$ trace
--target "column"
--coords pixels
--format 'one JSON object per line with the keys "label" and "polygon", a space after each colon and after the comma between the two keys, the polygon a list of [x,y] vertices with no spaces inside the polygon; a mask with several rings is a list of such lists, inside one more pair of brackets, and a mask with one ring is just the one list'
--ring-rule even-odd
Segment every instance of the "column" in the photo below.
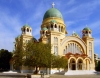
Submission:
{"label": "column", "polygon": [[73,54],[74,52],[74,42],[73,44]]}
{"label": "column", "polygon": [[74,44],[72,44],[72,51],[74,55]]}
{"label": "column", "polygon": [[76,43],[75,45],[75,54],[76,52]]}
{"label": "column", "polygon": [[77,69],[77,62],[76,64],[76,71]]}
{"label": "column", "polygon": [[54,23],[53,25],[53,32],[54,30]]}
{"label": "column", "polygon": [[82,70],[84,70],[84,63],[82,63]]}
{"label": "column", "polygon": [[70,44],[70,51],[72,54],[72,44]]}
{"label": "column", "polygon": [[68,71],[69,69],[70,71],[70,67],[69,66],[70,66],[68,62]]}

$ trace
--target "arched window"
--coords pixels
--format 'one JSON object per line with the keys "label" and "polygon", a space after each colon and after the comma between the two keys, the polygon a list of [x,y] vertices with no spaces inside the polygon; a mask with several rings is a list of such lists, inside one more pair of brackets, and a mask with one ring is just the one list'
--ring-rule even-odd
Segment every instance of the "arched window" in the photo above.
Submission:
{"label": "arched window", "polygon": [[55,28],[57,28],[57,25],[55,23]]}
{"label": "arched window", "polygon": [[31,28],[30,31],[31,33]]}
{"label": "arched window", "polygon": [[90,30],[89,33],[90,34],[91,34]]}
{"label": "arched window", "polygon": [[47,30],[46,33],[47,35]]}
{"label": "arched window", "polygon": [[67,49],[67,45],[66,47],[66,51],[65,49],[66,53],[68,52]]}
{"label": "arched window", "polygon": [[51,24],[51,28],[53,28],[53,24]]}
{"label": "arched window", "polygon": [[89,57],[92,58],[92,50],[89,50]]}
{"label": "arched window", "polygon": [[57,43],[58,42],[58,38],[56,37],[54,37],[54,43]]}
{"label": "arched window", "polygon": [[92,44],[93,43],[89,42],[89,46],[92,46]]}
{"label": "arched window", "polygon": [[61,32],[63,32],[63,27],[61,27]]}
{"label": "arched window", "polygon": [[29,32],[29,28],[27,28],[27,32]]}
{"label": "arched window", "polygon": [[58,53],[58,47],[56,46],[54,46],[54,53],[57,57]]}
{"label": "arched window", "polygon": [[43,33],[44,35],[44,30]]}
{"label": "arched window", "polygon": [[60,25],[58,29],[59,31],[60,33]]}
{"label": "arched window", "polygon": [[56,36],[55,40],[56,38],[56,42],[58,42],[58,38]]}
{"label": "arched window", "polygon": [[48,29],[50,27],[47,26],[46,28]]}
{"label": "arched window", "polygon": [[88,31],[86,31],[86,34],[88,34]]}
{"label": "arched window", "polygon": [[65,50],[64,48],[63,55],[65,55]]}
{"label": "arched window", "polygon": [[25,33],[25,28],[23,30]]}
{"label": "arched window", "polygon": [[70,49],[69,51],[70,47],[68,43],[68,52],[70,52]]}

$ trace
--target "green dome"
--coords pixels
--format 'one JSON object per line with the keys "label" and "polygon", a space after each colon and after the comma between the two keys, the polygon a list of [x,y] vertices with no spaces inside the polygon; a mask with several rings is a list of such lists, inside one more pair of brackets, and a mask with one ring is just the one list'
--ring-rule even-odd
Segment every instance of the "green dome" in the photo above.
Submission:
{"label": "green dome", "polygon": [[17,40],[18,38],[19,40],[21,36],[20,35],[15,38]]}
{"label": "green dome", "polygon": [[43,28],[41,29],[43,30],[49,30],[45,27]]}
{"label": "green dome", "polygon": [[91,29],[87,27],[82,30],[92,31],[91,30]]}
{"label": "green dome", "polygon": [[50,17],[57,17],[63,19],[61,12],[55,8],[50,8],[52,9],[47,10],[45,14],[44,15],[43,20]]}
{"label": "green dome", "polygon": [[79,38],[79,35],[75,32],[73,32],[72,36],[78,36]]}
{"label": "green dome", "polygon": [[28,24],[26,24],[22,27],[26,27],[31,28]]}

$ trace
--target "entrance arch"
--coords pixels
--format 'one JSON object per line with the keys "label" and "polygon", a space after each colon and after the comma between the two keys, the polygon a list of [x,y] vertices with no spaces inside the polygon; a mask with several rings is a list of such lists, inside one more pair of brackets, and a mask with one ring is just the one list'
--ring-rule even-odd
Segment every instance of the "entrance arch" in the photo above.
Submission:
{"label": "entrance arch", "polygon": [[82,70],[83,68],[83,60],[82,59],[78,59],[77,65],[78,65],[77,69],[78,67],[78,70]]}
{"label": "entrance arch", "polygon": [[76,60],[72,58],[71,60],[70,58],[70,64],[71,70],[76,70]]}

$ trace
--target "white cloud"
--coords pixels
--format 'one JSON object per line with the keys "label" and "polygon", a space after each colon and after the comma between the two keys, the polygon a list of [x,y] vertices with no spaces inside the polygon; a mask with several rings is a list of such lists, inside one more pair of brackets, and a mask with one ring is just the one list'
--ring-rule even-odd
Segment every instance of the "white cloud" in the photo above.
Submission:
{"label": "white cloud", "polygon": [[3,49],[7,49],[11,51],[12,51],[14,47],[14,44],[13,43],[16,36],[19,35],[21,26],[22,25],[19,19],[19,16],[17,15],[14,16],[10,15],[10,11],[8,10],[6,10],[6,7],[5,9],[1,9],[0,14],[0,49],[5,48]]}
{"label": "white cloud", "polygon": [[[94,12],[95,8],[99,7],[97,6],[100,5],[100,1],[91,1],[87,3],[82,3],[75,5],[77,6],[72,6],[71,9],[70,9],[65,12],[64,11],[64,15],[67,15],[65,16],[69,15],[71,17],[69,18],[80,19],[78,20],[83,19],[84,19],[88,17]],[[65,7],[65,9],[66,9],[66,8]]]}
{"label": "white cloud", "polygon": [[68,0],[70,1],[66,4],[69,5],[75,4],[75,0]]}
{"label": "white cloud", "polygon": [[65,23],[67,26],[68,27],[77,22],[73,21],[65,21]]}

